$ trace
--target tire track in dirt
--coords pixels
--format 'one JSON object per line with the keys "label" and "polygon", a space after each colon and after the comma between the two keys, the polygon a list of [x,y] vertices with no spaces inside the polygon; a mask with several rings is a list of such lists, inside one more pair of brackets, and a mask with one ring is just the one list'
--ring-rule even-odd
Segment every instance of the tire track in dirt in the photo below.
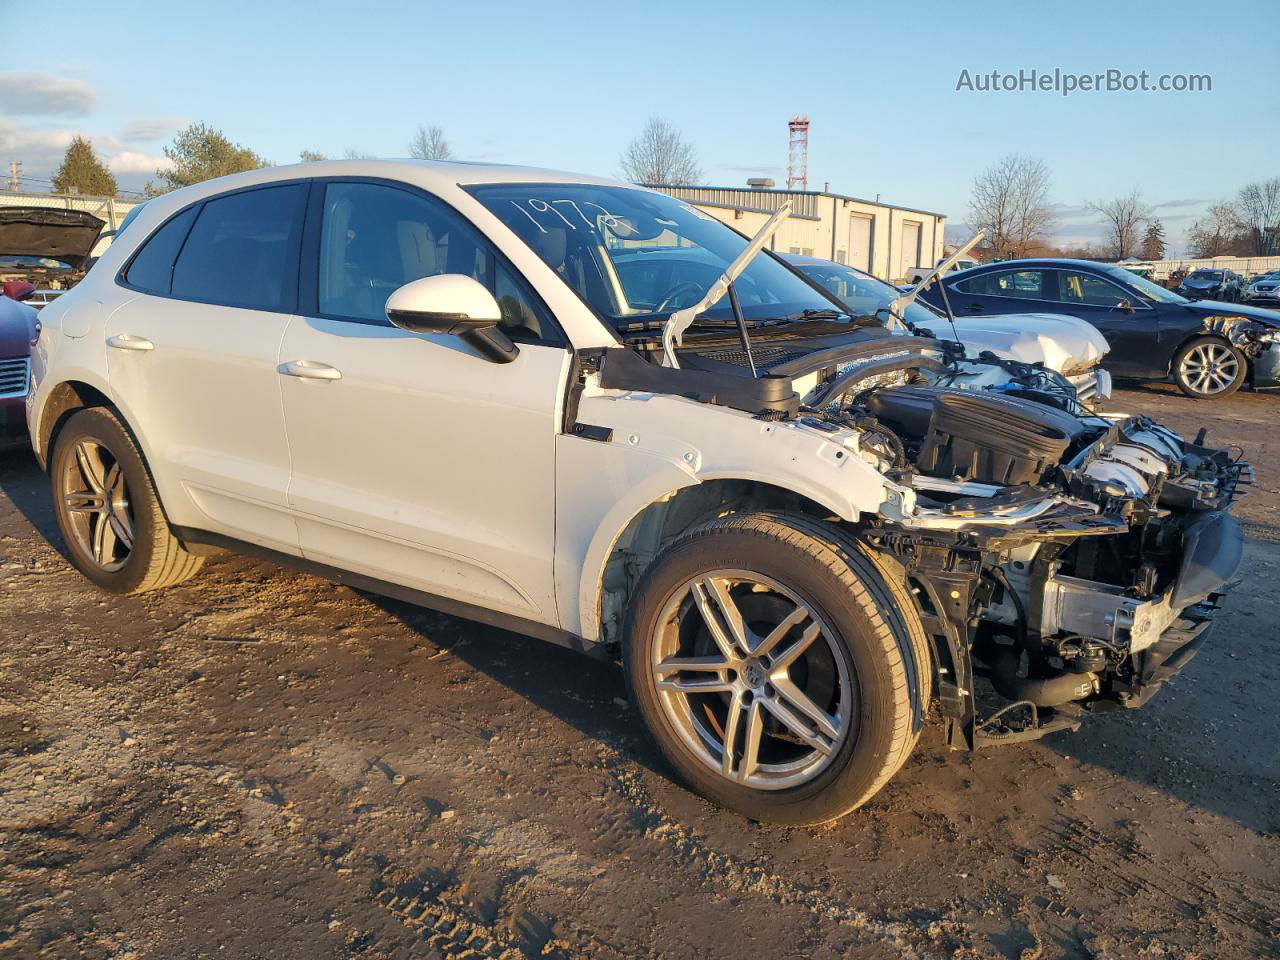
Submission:
{"label": "tire track in dirt", "polygon": [[[713,849],[698,835],[668,815],[648,791],[636,766],[627,760],[613,747],[602,744],[599,755],[601,765],[609,776],[611,789],[634,808],[643,823],[646,837],[666,847],[695,870],[704,882],[724,887],[735,893],[765,897],[775,902],[801,907],[817,919],[832,922],[856,933],[865,939],[891,948],[906,960],[922,960],[927,957],[951,956],[952,952],[935,943],[940,931],[932,928],[940,920],[925,926],[876,918],[810,885],[786,878],[762,865]],[[946,930],[953,938],[958,931]]]}
{"label": "tire track in dirt", "polygon": [[1085,880],[1093,887],[1109,888],[1120,902],[1141,894],[1147,894],[1173,904],[1188,916],[1210,916],[1216,912],[1259,941],[1260,956],[1280,956],[1280,915],[1272,915],[1242,887],[1218,877],[1212,887],[1205,878],[1197,878],[1191,868],[1184,864],[1179,868],[1160,862],[1140,849],[1134,841],[1126,842],[1104,833],[1084,820],[1063,815],[1049,829],[1055,840],[1045,852],[1047,856],[1061,859],[1082,873]]}

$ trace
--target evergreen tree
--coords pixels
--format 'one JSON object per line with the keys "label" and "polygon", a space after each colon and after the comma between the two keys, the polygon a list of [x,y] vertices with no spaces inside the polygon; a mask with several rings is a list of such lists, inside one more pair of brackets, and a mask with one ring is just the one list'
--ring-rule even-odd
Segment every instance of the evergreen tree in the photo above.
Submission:
{"label": "evergreen tree", "polygon": [[1163,224],[1157,219],[1153,219],[1149,223],[1145,232],[1142,245],[1142,258],[1146,260],[1159,260],[1164,258],[1166,246]]}
{"label": "evergreen tree", "polygon": [[115,177],[96,155],[89,140],[77,135],[68,147],[61,164],[52,180],[54,191],[58,193],[77,192],[81,195],[111,197],[117,193],[117,183]]}

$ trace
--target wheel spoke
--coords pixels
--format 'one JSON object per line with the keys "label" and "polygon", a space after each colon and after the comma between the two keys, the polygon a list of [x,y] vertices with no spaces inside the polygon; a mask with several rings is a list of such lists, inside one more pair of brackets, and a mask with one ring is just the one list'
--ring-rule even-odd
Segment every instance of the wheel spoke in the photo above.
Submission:
{"label": "wheel spoke", "polygon": [[730,659],[745,655],[749,652],[745,625],[738,609],[724,582],[718,578],[708,576],[695,581],[690,588],[703,619],[714,640],[724,656]]}
{"label": "wheel spoke", "polygon": [[104,493],[103,479],[104,469],[100,459],[91,455],[87,444],[83,441],[77,445],[75,453],[82,477],[89,489],[97,493]]}
{"label": "wheel spoke", "polygon": [[745,731],[744,753],[738,767],[737,778],[739,782],[746,782],[757,769],[760,744],[763,734],[763,716],[759,699],[753,698],[750,704],[746,706],[747,718],[747,725]]}
{"label": "wheel spoke", "polygon": [[838,721],[823,710],[787,676],[776,676],[772,680],[780,700],[797,710],[815,724],[820,732],[834,741],[839,735]]}
{"label": "wheel spoke", "polygon": [[106,515],[112,532],[119,542],[128,550],[133,549],[133,533],[131,525],[126,517],[117,511],[113,511]]}
{"label": "wheel spoke", "polygon": [[[722,674],[728,667],[728,662],[721,656],[702,657],[669,657],[654,667],[657,689],[683,693],[706,693],[725,692],[732,689],[730,682]],[[695,678],[680,677],[682,673],[703,674]]]}
{"label": "wheel spoke", "polygon": [[107,514],[99,513],[93,523],[91,548],[94,560],[101,565],[108,565],[114,562],[114,553],[117,539]]}
{"label": "wheel spoke", "polygon": [[787,728],[786,729],[809,746],[825,756],[831,753],[836,735],[831,735],[830,742],[815,734],[811,728],[780,698],[763,700],[764,707]]}
{"label": "wheel spoke", "polygon": [[723,775],[728,778],[734,779],[735,752],[738,728],[743,709],[743,691],[737,690],[733,692],[725,722],[722,750],[721,769]]}
{"label": "wheel spoke", "polygon": [[816,623],[811,623],[791,646],[786,649],[770,663],[770,671],[779,675],[785,675],[787,670],[794,661],[807,650],[821,634],[821,627]]}
{"label": "wheel spoke", "polygon": [[752,656],[761,657],[769,655],[774,648],[791,629],[808,619],[810,615],[808,608],[802,605],[797,605],[795,609],[789,614],[757,644],[751,652]]}
{"label": "wheel spoke", "polygon": [[73,513],[83,513],[88,514],[100,512],[102,508],[100,498],[94,493],[90,491],[66,493],[64,499],[67,511]]}

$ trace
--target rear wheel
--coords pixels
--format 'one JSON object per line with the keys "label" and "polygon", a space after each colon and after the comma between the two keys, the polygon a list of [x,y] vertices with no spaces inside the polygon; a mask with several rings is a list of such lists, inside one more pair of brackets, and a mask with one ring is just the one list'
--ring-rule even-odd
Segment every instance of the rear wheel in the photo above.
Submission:
{"label": "rear wheel", "polygon": [[629,609],[624,652],[629,689],[664,754],[691,787],[708,798],[758,820],[795,824],[821,823],[847,814],[875,794],[902,765],[919,737],[931,685],[925,638],[909,595],[883,578],[879,565],[859,545],[843,541],[829,525],[787,514],[763,514],[720,519],[690,532],[669,546],[647,570]]}
{"label": "rear wheel", "polygon": [[1240,388],[1247,376],[1247,362],[1243,355],[1227,342],[1216,337],[1200,337],[1189,342],[1180,349],[1174,358],[1173,367],[1175,384],[1188,396],[1200,399],[1209,399],[1230,395]]}
{"label": "rear wheel", "polygon": [[203,560],[187,552],[170,531],[141,454],[130,434],[112,411],[101,407],[82,410],[72,415],[58,435],[49,461],[55,516],[73,564],[96,585],[113,593],[132,594],[176,584],[196,574]]}

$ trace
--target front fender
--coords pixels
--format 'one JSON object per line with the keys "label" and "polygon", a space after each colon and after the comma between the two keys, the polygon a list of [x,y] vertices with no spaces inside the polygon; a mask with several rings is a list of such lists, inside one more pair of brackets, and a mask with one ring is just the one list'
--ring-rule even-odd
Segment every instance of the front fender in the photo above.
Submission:
{"label": "front fender", "polygon": [[876,513],[885,498],[885,482],[875,468],[842,442],[851,432],[826,433],[800,421],[769,421],[727,408],[669,396],[629,393],[582,398],[577,420],[612,430],[609,442],[598,442],[567,434],[557,437],[557,507],[556,585],[562,628],[594,642],[600,639],[599,602],[605,566],[622,532],[644,509],[684,488],[712,480],[733,479],[750,481],[786,490],[815,502],[849,522],[866,512]]}

